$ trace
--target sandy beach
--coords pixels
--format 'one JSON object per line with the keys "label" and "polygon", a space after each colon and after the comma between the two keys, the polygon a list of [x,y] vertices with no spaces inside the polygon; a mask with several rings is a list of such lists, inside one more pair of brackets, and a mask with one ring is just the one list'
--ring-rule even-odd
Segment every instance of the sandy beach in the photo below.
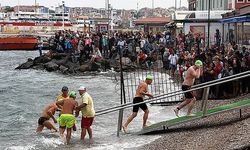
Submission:
{"label": "sandy beach", "polygon": [[[248,108],[242,108],[242,118],[240,118],[240,110],[235,110],[211,116],[198,120],[172,127],[168,130],[151,133],[152,135],[157,134],[162,136],[162,137],[149,144],[143,146],[135,149],[152,150],[213,150],[224,150],[245,149],[250,148],[250,107]],[[226,100],[210,100],[208,104],[210,108],[212,107],[230,103],[250,98],[250,94],[245,95],[240,97]],[[195,109],[200,108],[200,101],[197,101]]]}

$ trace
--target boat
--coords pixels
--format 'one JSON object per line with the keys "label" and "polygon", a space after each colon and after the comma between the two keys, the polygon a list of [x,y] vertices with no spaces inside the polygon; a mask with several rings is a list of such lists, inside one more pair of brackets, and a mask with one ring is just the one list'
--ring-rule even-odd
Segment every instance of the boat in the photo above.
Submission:
{"label": "boat", "polygon": [[36,37],[30,36],[2,36],[4,37],[0,37],[0,49],[1,51],[6,50],[35,50],[37,46],[38,41]]}

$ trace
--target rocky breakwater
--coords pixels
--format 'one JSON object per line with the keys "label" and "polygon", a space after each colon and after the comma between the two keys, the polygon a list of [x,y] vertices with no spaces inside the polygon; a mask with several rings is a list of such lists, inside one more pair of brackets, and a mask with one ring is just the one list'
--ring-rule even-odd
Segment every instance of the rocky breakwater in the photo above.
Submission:
{"label": "rocky breakwater", "polygon": [[[98,73],[98,72],[110,70],[112,68],[117,72],[121,71],[120,70],[120,61],[119,57],[117,57],[113,59],[103,59],[99,61],[82,60],[78,60],[74,57],[68,54],[62,54],[58,53],[58,54],[49,55],[47,54],[34,58],[35,59],[30,58],[25,62],[21,64],[17,67],[14,69],[34,69],[45,70],[49,72],[57,72],[65,74],[69,74],[80,75],[84,73]],[[122,57],[122,67],[124,71],[132,71],[137,67],[131,61],[128,57]]]}

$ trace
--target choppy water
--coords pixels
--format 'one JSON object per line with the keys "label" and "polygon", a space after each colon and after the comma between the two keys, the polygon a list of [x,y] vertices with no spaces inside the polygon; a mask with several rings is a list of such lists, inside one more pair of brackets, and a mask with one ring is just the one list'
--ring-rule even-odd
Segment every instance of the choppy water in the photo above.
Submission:
{"label": "choppy water", "polygon": [[[81,85],[86,86],[90,94],[94,98],[95,110],[107,108],[112,106],[119,105],[120,101],[119,95],[115,89],[115,85],[109,77],[101,75],[95,76],[87,76],[77,77],[61,75],[56,73],[51,73],[39,70],[14,70],[15,67],[24,62],[29,58],[33,58],[37,56],[39,52],[31,51],[12,51],[8,52],[0,52],[0,92],[1,96],[0,101],[0,149],[14,149],[18,150],[37,149],[84,149],[109,149],[107,150],[128,149],[135,148],[153,141],[160,136],[139,136],[132,134],[121,134],[120,137],[116,137],[117,127],[117,122],[118,112],[96,117],[93,126],[94,144],[89,144],[87,140],[85,144],[80,143],[80,125],[78,122],[77,126],[78,130],[73,133],[71,143],[69,146],[65,145],[60,141],[58,133],[52,133],[45,128],[44,133],[39,135],[35,133],[37,125],[37,120],[40,116],[41,112],[47,104],[55,100],[55,98],[60,92],[61,87],[65,85],[69,87],[72,90],[76,90]],[[150,113],[149,120],[150,123],[154,123],[173,116],[173,113],[167,112],[168,107],[153,106],[149,106]],[[129,129],[132,133],[141,129],[143,113],[140,111],[137,118],[130,124]],[[132,109],[127,109],[124,116],[125,120]]]}

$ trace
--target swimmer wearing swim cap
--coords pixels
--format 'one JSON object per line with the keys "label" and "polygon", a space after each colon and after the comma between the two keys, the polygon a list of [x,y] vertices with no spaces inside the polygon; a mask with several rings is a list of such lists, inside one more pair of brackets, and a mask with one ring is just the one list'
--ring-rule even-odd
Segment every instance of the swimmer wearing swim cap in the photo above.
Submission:
{"label": "swimmer wearing swim cap", "polygon": [[[136,94],[133,100],[133,104],[139,103],[145,101],[142,99],[146,96],[147,96],[151,98],[154,96],[152,94],[148,92],[148,85],[150,85],[152,84],[153,76],[151,75],[147,75],[145,80],[139,84],[139,85],[136,91]],[[149,111],[147,106],[146,103],[142,103],[144,104],[141,104],[133,106],[133,111],[132,113],[127,120],[125,124],[123,124],[122,128],[125,133],[127,133],[127,128],[130,122],[136,117],[140,107],[144,112],[143,121],[142,129],[143,128],[147,127],[147,122]]]}
{"label": "swimmer wearing swim cap", "polygon": [[192,85],[193,86],[195,79],[199,79],[202,72],[201,66],[202,68],[203,64],[201,60],[196,60],[194,64],[190,67],[188,69],[186,75],[182,84],[182,89],[184,92],[184,100],[174,111],[177,117],[179,117],[179,112],[183,107],[188,106],[187,116],[192,116],[192,108],[193,108],[196,101],[196,99],[193,93],[193,91],[189,92],[185,92],[185,91],[190,90]]}
{"label": "swimmer wearing swim cap", "polygon": [[68,144],[70,143],[71,133],[71,129],[74,128],[74,127],[76,123],[76,119],[74,113],[75,109],[78,105],[77,101],[75,101],[77,93],[73,91],[72,90],[69,94],[69,98],[61,100],[62,101],[57,101],[56,104],[57,106],[61,106],[62,108],[60,118],[59,116],[58,121],[60,126],[59,130],[60,132],[60,136],[63,141],[64,139],[64,132],[67,127],[67,131],[66,142]]}

